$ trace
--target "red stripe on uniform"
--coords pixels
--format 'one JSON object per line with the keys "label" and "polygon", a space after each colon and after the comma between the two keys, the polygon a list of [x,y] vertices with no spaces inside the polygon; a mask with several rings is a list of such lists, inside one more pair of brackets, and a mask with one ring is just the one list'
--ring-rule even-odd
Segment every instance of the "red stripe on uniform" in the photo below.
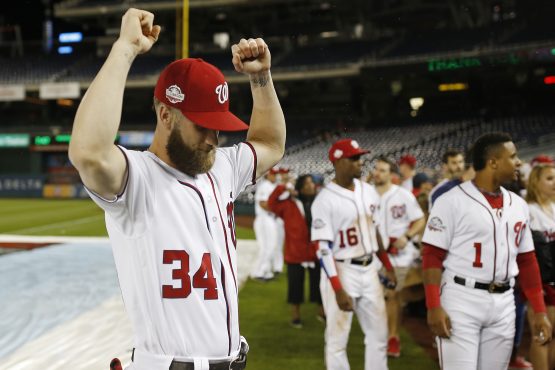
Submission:
{"label": "red stripe on uniform", "polygon": [[226,289],[225,280],[225,269],[223,264],[221,260],[220,259],[221,267],[221,272],[222,286],[224,295],[224,299],[226,304],[226,320],[227,324],[228,344],[228,356],[230,355],[231,351],[231,342],[230,321],[230,316],[231,316],[228,302]]}
{"label": "red stripe on uniform", "polygon": [[493,228],[494,250],[494,257],[493,272],[492,281],[495,281],[496,265],[497,250],[496,233],[496,225],[494,217],[489,210],[488,207],[475,198],[473,197],[464,190],[461,185],[458,185],[462,192],[482,206],[487,212],[490,216],[492,220]]}
{"label": "red stripe on uniform", "polygon": [[257,155],[255,150],[251,143],[250,143],[246,141],[243,143],[246,144],[252,151],[254,159],[254,167],[252,177],[252,184],[253,186],[256,182],[257,161]]}

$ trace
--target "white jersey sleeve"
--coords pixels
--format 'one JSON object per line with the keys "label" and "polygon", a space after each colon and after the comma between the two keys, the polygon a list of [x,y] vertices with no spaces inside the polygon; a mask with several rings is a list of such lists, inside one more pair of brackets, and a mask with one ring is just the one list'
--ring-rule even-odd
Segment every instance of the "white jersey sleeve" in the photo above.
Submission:
{"label": "white jersey sleeve", "polygon": [[527,203],[519,197],[519,199],[522,203],[526,217],[526,221],[523,228],[522,233],[521,240],[519,244],[518,251],[519,254],[534,251],[535,249],[531,229],[532,231],[530,216],[530,211]]}
{"label": "white jersey sleeve", "polygon": [[265,182],[260,182],[257,187],[255,193],[255,200],[256,202],[267,201],[272,191],[271,183],[268,181],[263,181]]}
{"label": "white jersey sleeve", "polygon": [[220,174],[222,179],[231,179],[233,192],[232,197],[234,201],[247,186],[256,184],[256,176],[257,158],[256,153],[252,145],[246,141],[237,145],[218,149],[225,161],[216,161],[210,172]]}
{"label": "white jersey sleeve", "polygon": [[451,197],[443,196],[444,197],[438,198],[431,211],[425,230],[422,241],[433,246],[448,250],[452,240],[456,226],[456,222],[454,212],[456,208],[451,202]]}
{"label": "white jersey sleeve", "polygon": [[314,201],[311,207],[312,218],[311,235],[312,241],[324,240],[333,242],[335,240],[336,230],[333,229],[331,204],[320,193]]}
{"label": "white jersey sleeve", "polygon": [[146,162],[148,159],[140,152],[126,149],[118,146],[123,153],[127,164],[127,171],[125,183],[123,190],[113,199],[106,199],[85,187],[94,202],[106,212],[106,218],[110,218],[119,229],[125,234],[132,235],[144,229],[146,217],[154,200],[155,193],[151,187],[152,182],[149,179],[149,172]]}

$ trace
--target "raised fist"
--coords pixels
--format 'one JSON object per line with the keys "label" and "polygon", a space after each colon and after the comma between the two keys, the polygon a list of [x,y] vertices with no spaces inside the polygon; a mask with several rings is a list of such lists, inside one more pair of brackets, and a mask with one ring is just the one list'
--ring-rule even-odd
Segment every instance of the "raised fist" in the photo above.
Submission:
{"label": "raised fist", "polygon": [[236,71],[241,73],[250,74],[255,74],[261,72],[268,71],[271,66],[271,55],[268,47],[262,38],[251,39],[241,39],[239,43],[231,46],[232,56],[232,61]]}
{"label": "raised fist", "polygon": [[154,14],[140,9],[131,8],[123,15],[122,20],[120,34],[118,41],[123,42],[131,46],[136,53],[137,54],[141,54],[150,50],[153,45],[157,40],[161,30],[160,25],[153,25],[154,18]]}

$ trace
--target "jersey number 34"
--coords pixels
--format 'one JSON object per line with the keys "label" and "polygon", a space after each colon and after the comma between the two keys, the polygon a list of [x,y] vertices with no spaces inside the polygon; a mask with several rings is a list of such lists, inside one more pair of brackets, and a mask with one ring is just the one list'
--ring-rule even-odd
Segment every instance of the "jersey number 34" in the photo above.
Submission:
{"label": "jersey number 34", "polygon": [[189,254],[182,250],[164,250],[163,255],[163,264],[171,264],[175,261],[180,261],[182,267],[173,269],[172,274],[172,279],[181,281],[181,287],[178,288],[172,285],[162,285],[162,297],[172,299],[187,298],[191,293],[193,288],[204,289],[204,300],[214,300],[218,299],[217,281],[214,276],[210,253],[203,253],[201,264],[191,280],[190,274]]}

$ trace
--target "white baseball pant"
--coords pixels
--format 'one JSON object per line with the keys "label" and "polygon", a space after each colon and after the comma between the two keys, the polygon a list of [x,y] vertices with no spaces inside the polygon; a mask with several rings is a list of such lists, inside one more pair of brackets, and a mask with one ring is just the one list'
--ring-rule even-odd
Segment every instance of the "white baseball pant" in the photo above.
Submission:
{"label": "white baseball pant", "polygon": [[515,332],[515,306],[513,288],[503,293],[490,293],[485,290],[468,287],[455,283],[452,275],[444,273],[441,294],[441,302],[442,306],[450,318],[452,326],[452,334],[450,339],[436,338],[441,368],[445,370],[467,370],[471,369],[486,370],[506,370],[510,359]]}
{"label": "white baseball pant", "polygon": [[[382,287],[378,277],[375,261],[367,267],[339,262],[336,263],[339,276],[344,289],[353,299],[355,312],[365,337],[364,341],[365,347],[365,370],[387,370],[387,339],[388,331],[385,304]],[[353,313],[343,311],[338,307],[333,289],[326,274],[322,272],[320,286],[324,308],[326,315],[325,344],[325,361],[327,370],[350,370],[346,351],[352,320]]]}

